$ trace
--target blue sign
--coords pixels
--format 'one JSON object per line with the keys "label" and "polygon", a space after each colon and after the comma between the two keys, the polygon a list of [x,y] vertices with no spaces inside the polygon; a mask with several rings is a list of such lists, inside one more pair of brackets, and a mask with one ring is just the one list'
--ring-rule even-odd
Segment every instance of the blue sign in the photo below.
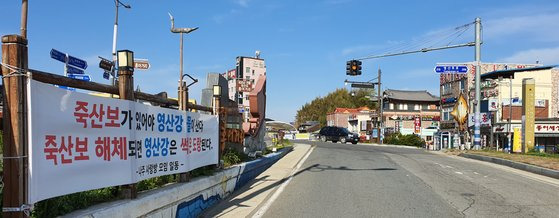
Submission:
{"label": "blue sign", "polygon": [[54,49],[51,49],[50,54],[51,58],[56,59],[54,60],[58,60],[65,63],[66,61],[66,54]]}
{"label": "blue sign", "polygon": [[378,138],[378,129],[373,129],[372,132],[372,138]]}
{"label": "blue sign", "polygon": [[103,74],[103,78],[108,80],[110,77],[110,76],[109,72],[105,71]]}
{"label": "blue sign", "polygon": [[72,56],[68,55],[68,64],[82,69],[86,69],[87,67],[88,66],[86,61]]}
{"label": "blue sign", "polygon": [[435,68],[435,72],[438,73],[467,73],[468,71],[468,70],[467,66],[436,66]]}
{"label": "blue sign", "polygon": [[70,74],[84,74],[84,70],[70,66],[69,64],[67,67],[67,73]]}
{"label": "blue sign", "polygon": [[58,86],[59,88],[64,89],[71,91],[75,91],[75,88],[64,86]]}
{"label": "blue sign", "polygon": [[70,78],[86,81],[91,81],[91,79],[89,75],[83,74],[68,74],[69,79]]}

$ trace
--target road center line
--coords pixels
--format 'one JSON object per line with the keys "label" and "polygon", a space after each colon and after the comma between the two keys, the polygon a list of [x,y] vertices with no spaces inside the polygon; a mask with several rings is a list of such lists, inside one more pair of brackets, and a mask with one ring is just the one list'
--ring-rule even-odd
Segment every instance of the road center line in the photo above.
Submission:
{"label": "road center line", "polygon": [[289,178],[280,185],[279,187],[273,194],[265,203],[252,217],[253,218],[261,218],[270,207],[272,204],[279,196],[290,182],[292,179],[295,173],[298,172],[301,167],[306,160],[310,155],[314,149],[316,147],[312,145],[310,149],[297,165],[294,170],[290,173]]}

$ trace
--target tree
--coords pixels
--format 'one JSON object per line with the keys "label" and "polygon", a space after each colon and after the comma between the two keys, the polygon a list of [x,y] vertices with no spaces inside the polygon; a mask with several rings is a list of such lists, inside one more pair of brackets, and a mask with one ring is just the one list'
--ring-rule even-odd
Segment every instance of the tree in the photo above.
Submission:
{"label": "tree", "polygon": [[326,117],[328,113],[332,113],[337,108],[354,108],[366,106],[372,109],[376,108],[376,103],[366,96],[372,96],[375,94],[374,90],[368,89],[356,89],[353,96],[348,90],[343,88],[341,89],[337,89],[324,97],[317,97],[309,103],[305,103],[297,112],[296,117],[296,125],[299,125],[307,121],[319,121],[321,126],[326,126]]}

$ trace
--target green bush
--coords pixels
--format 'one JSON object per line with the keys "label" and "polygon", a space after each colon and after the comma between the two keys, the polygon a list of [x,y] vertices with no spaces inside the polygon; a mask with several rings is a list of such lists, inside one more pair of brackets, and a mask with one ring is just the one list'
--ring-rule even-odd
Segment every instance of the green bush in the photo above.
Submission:
{"label": "green bush", "polygon": [[95,204],[112,200],[118,199],[119,193],[118,187],[108,187],[99,189],[76,193],[68,195],[53,198],[42,201],[36,203],[31,217],[56,217],[70,212],[76,210],[85,208]]}
{"label": "green bush", "polygon": [[420,137],[416,135],[412,134],[406,135],[402,135],[399,133],[394,133],[390,135],[389,135],[385,138],[384,143],[389,144],[400,145],[413,146],[418,147],[422,147],[425,145],[425,141]]}
{"label": "green bush", "polygon": [[222,157],[222,159],[224,162],[224,167],[228,167],[245,161],[249,159],[247,155],[243,153],[241,153],[235,150],[236,149],[228,148],[224,153]]}

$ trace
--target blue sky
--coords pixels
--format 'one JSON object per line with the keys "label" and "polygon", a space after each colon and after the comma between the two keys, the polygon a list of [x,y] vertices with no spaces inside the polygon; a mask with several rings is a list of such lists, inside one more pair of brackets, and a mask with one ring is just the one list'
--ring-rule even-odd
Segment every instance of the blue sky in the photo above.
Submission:
{"label": "blue sky", "polygon": [[[436,62],[465,62],[474,60],[474,48],[465,48],[363,61],[363,76],[350,78],[345,75],[345,61],[375,53],[392,46],[425,38],[444,30],[472,22],[477,16],[482,19],[483,31],[482,61],[532,63],[538,60],[544,64],[559,64],[559,4],[556,0],[542,1],[464,1],[430,0],[420,1],[314,0],[310,1],[284,0],[158,1],[123,0],[133,6],[130,10],[120,9],[118,40],[117,48],[133,50],[136,58],[148,58],[151,64],[150,71],[135,71],[135,84],[148,93],[166,91],[172,96],[176,96],[179,67],[179,35],[170,33],[170,24],[167,12],[172,12],[177,27],[201,27],[185,37],[185,72],[202,80],[191,88],[190,96],[199,99],[208,72],[223,72],[234,67],[236,56],[251,56],[259,49],[267,64],[267,117],[291,122],[301,105],[338,88],[344,87],[344,79],[365,81],[375,77],[378,68],[382,68],[384,88],[416,90],[427,90],[438,96],[438,75],[432,72]],[[56,1],[30,1],[28,28],[29,50],[29,67],[63,75],[63,64],[49,58],[51,47],[87,60],[90,66],[86,71],[96,82],[109,83],[102,78],[102,71],[97,68],[98,56],[110,57],[112,42],[115,3],[111,0],[88,1],[84,0],[60,0]],[[3,4],[4,13],[0,28],[0,35],[19,33],[21,1],[10,1]],[[456,42],[473,41],[473,27]]]}

